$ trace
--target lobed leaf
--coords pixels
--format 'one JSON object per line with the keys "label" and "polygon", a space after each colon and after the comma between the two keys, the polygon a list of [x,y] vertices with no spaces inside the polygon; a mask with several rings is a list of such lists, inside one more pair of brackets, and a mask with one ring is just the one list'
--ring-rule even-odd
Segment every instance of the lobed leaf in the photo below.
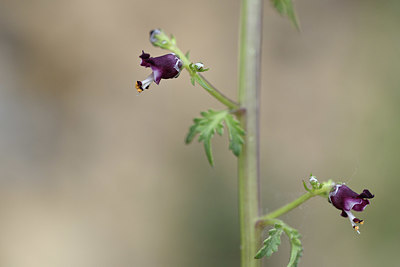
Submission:
{"label": "lobed leaf", "polygon": [[201,112],[202,118],[194,118],[194,125],[190,127],[189,132],[186,137],[185,141],[187,145],[192,141],[197,134],[199,134],[199,138],[198,141],[204,143],[205,152],[210,165],[213,165],[213,159],[211,147],[211,139],[217,131],[218,135],[222,135],[223,131],[223,121],[225,117],[229,114],[227,110],[219,111],[214,111],[210,109],[208,112]]}
{"label": "lobed leaf", "polygon": [[288,236],[290,240],[291,246],[291,250],[290,259],[288,264],[287,267],[297,267],[299,261],[302,255],[303,249],[302,244],[300,240],[301,236],[298,232],[298,231],[292,228],[291,227],[291,231],[287,232]]}
{"label": "lobed leaf", "polygon": [[239,156],[241,152],[243,143],[244,143],[243,136],[245,135],[245,131],[241,128],[240,122],[235,119],[231,114],[228,114],[225,118],[225,122],[228,129],[229,135],[229,149],[232,150],[233,154],[237,156]]}
{"label": "lobed leaf", "polygon": [[269,234],[268,238],[264,240],[263,244],[264,244],[254,257],[257,259],[259,259],[265,256],[270,257],[273,253],[278,251],[278,248],[281,243],[281,238],[280,238],[283,232],[282,226],[278,224],[276,224],[270,231],[269,229]]}
{"label": "lobed leaf", "polygon": [[229,135],[229,148],[237,157],[241,152],[243,143],[244,143],[243,137],[245,133],[241,127],[239,122],[226,110],[220,111],[214,111],[210,109],[206,112],[201,112],[201,118],[194,118],[194,124],[190,128],[185,140],[186,144],[188,144],[199,134],[198,142],[203,142],[207,158],[210,164],[213,165],[213,158],[211,146],[211,139],[215,133],[222,135],[224,131],[224,127],[223,122],[225,122]]}
{"label": "lobed leaf", "polygon": [[269,237],[264,240],[264,244],[261,248],[257,253],[255,257],[257,260],[265,256],[268,257],[272,255],[272,253],[277,252],[279,246],[282,240],[280,239],[282,232],[285,232],[289,239],[291,246],[291,250],[289,263],[288,263],[287,267],[297,267],[300,258],[301,258],[303,250],[301,240],[300,241],[301,236],[296,229],[291,227],[282,221],[278,219],[278,223],[275,224],[274,228],[269,231]]}

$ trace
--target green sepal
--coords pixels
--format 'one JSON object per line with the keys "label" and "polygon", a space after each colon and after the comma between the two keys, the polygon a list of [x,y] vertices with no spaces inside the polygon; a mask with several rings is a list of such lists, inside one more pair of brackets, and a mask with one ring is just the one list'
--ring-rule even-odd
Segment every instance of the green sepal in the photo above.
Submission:
{"label": "green sepal", "polygon": [[270,229],[268,238],[264,240],[263,244],[264,244],[260,249],[255,256],[255,259],[259,259],[265,256],[270,257],[273,253],[278,251],[278,248],[281,243],[281,236],[283,232],[283,230],[282,225],[278,224],[275,224],[274,228]]}
{"label": "green sepal", "polygon": [[205,72],[209,70],[211,68],[207,68],[199,70],[196,72]]}
{"label": "green sepal", "polygon": [[311,191],[308,187],[305,181],[303,179],[302,183],[303,181],[303,185],[306,191],[311,192]]}
{"label": "green sepal", "polygon": [[287,16],[297,30],[300,30],[300,28],[294,9],[292,0],[271,0],[276,10],[283,16]]}

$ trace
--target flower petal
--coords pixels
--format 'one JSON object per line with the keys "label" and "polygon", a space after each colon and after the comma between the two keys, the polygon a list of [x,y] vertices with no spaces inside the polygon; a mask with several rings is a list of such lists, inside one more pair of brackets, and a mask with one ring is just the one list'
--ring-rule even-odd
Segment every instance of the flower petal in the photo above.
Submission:
{"label": "flower petal", "polygon": [[352,210],[360,212],[364,210],[366,206],[371,203],[368,199],[375,197],[365,188],[361,194],[357,194],[344,184],[336,184],[333,188],[329,194],[329,199],[333,206],[342,211],[340,216],[348,217],[353,227],[357,233],[360,233],[358,224],[363,224],[364,221],[354,216],[351,211]]}
{"label": "flower petal", "polygon": [[152,73],[145,80],[136,82],[136,87],[139,93],[148,88],[153,81],[158,85],[162,79],[169,79],[178,77],[182,69],[183,65],[182,61],[176,55],[172,53],[168,54],[158,57],[151,57],[150,54],[146,53],[142,50],[142,54],[139,56],[141,59],[140,65],[146,67],[146,68],[150,67],[152,69]]}
{"label": "flower petal", "polygon": [[370,204],[369,200],[365,199],[362,199],[362,202],[359,204],[354,205],[352,208],[354,211],[358,211],[359,212],[363,211],[368,204]]}
{"label": "flower petal", "polygon": [[371,194],[369,190],[365,189],[364,189],[362,193],[359,195],[358,196],[358,197],[362,198],[366,198],[370,199],[375,197],[374,196],[372,193]]}

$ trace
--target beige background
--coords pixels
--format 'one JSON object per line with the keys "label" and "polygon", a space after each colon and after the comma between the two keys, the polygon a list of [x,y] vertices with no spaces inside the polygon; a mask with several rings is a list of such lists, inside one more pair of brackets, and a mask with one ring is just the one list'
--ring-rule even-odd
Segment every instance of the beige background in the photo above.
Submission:
{"label": "beige background", "polygon": [[[0,7],[0,265],[5,267],[194,266],[239,266],[239,244],[236,187],[236,159],[227,149],[227,136],[213,140],[215,167],[209,168],[201,144],[184,145],[183,140],[193,117],[203,110],[223,108],[201,88],[191,86],[186,72],[177,79],[164,81],[137,97],[133,82],[147,76],[150,71],[139,66],[139,56],[142,49],[156,56],[165,53],[148,42],[148,32],[158,26],[175,35],[182,50],[190,50],[192,59],[203,62],[212,69],[205,76],[231,98],[236,98],[239,2],[226,0],[180,1],[48,1],[2,1]],[[324,199],[314,199],[283,218],[301,231],[305,248],[300,266],[396,266],[399,237],[398,220],[399,160],[400,68],[399,1],[304,0],[295,2],[303,29],[300,34],[265,1],[263,39],[261,114],[261,162],[263,211],[272,210],[304,193],[301,182],[311,171],[321,180],[332,179],[345,182],[357,191],[367,188],[377,196],[359,217],[366,220],[359,235],[355,234],[347,220]],[[264,262],[264,266],[286,266],[289,255],[287,240],[283,237],[281,251]]]}

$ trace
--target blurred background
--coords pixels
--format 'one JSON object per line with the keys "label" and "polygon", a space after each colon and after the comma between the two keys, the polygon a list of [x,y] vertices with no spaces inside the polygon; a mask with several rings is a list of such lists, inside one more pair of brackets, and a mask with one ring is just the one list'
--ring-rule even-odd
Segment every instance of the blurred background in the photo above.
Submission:
{"label": "blurred background", "polygon": [[[198,86],[192,87],[187,73],[182,73],[179,79],[165,80],[137,97],[134,82],[145,78],[150,70],[139,66],[141,49],[158,57],[166,52],[151,46],[147,38],[150,30],[159,27],[175,35],[182,51],[190,50],[192,60],[201,61],[212,69],[204,75],[227,95],[236,100],[239,1],[220,0],[186,1],[75,1],[16,1],[0,0],[0,265],[5,267],[178,266],[239,266],[239,231],[237,205],[236,159],[228,150],[227,136],[213,138],[215,168],[209,166],[200,143],[185,146],[183,141],[193,118],[209,108],[224,108]],[[376,196],[360,217],[366,221],[357,236],[346,219],[323,198],[314,199],[282,218],[303,234],[304,254],[299,266],[396,266],[399,236],[396,198],[399,186],[400,86],[400,2],[395,0],[380,1],[364,0],[302,0],[295,3],[302,29],[300,34],[265,1],[264,10],[261,109],[261,146],[262,204],[264,212],[271,211],[304,193],[302,182],[311,172],[322,181],[329,179],[345,182],[358,193],[367,188]],[[263,262],[263,266],[286,266],[289,256],[289,244],[283,236],[281,250]]]}

